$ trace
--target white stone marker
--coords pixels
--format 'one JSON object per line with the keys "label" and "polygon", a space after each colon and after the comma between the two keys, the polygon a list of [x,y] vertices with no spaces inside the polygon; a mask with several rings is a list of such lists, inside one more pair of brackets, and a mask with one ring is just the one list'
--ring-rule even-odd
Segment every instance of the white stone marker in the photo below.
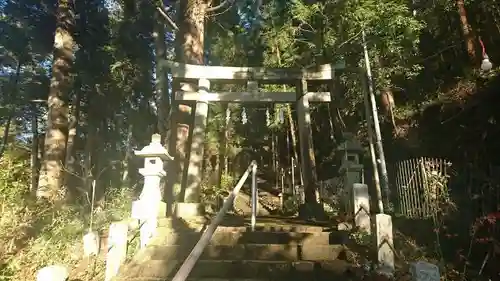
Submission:
{"label": "white stone marker", "polygon": [[100,239],[99,235],[97,231],[90,231],[83,236],[83,240],[84,256],[87,257],[98,254],[100,249]]}
{"label": "white stone marker", "polygon": [[410,271],[411,271],[412,279],[414,281],[439,281],[440,279],[440,274],[438,266],[435,265],[424,261],[419,261],[411,264]]}
{"label": "white stone marker", "polygon": [[354,219],[356,227],[360,230],[368,234],[372,233],[371,232],[371,225],[369,199],[368,185],[359,183],[353,183],[353,192],[354,212],[355,216]]}
{"label": "white stone marker", "polygon": [[37,274],[36,280],[39,281],[66,281],[69,277],[69,273],[66,267],[61,265],[51,265],[43,268],[38,271]]}
{"label": "white stone marker", "polygon": [[392,219],[390,215],[384,214],[376,214],[375,217],[375,228],[377,253],[378,269],[379,273],[381,273],[385,275],[392,276],[394,272],[395,268],[394,261],[394,251],[392,223]]}
{"label": "white stone marker", "polygon": [[158,134],[154,134],[150,144],[139,151],[135,151],[136,156],[144,157],[144,167],[138,171],[144,176],[144,184],[143,189],[138,200],[133,202],[132,207],[132,218],[137,219],[141,221],[145,221],[140,230],[140,246],[144,248],[155,234],[158,223],[158,218],[166,216],[166,203],[162,201],[161,187],[160,186],[161,180],[166,174],[163,168],[165,160],[173,160],[161,143],[161,136]]}
{"label": "white stone marker", "polygon": [[128,224],[126,223],[119,222],[111,224],[109,229],[108,244],[108,250],[106,258],[105,281],[109,281],[118,274],[119,270],[121,266],[124,262],[126,258],[127,253],[128,235]]}

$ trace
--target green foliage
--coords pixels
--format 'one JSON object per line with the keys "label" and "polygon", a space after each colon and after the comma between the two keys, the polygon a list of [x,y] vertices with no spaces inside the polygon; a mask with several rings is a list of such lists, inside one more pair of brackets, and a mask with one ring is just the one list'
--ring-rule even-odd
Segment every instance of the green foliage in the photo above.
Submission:
{"label": "green foliage", "polygon": [[289,214],[296,215],[298,214],[300,202],[298,197],[288,197],[284,202],[283,210],[284,214]]}
{"label": "green foliage", "polygon": [[29,154],[26,148],[22,147],[17,149],[10,149],[8,148],[2,158],[0,158],[0,193],[4,202],[11,202],[22,201],[29,191],[29,181],[31,172],[29,168]]}
{"label": "green foliage", "polygon": [[220,184],[213,184],[207,181],[202,184],[202,201],[213,210],[210,211],[216,211],[221,208],[223,203],[225,199],[230,193],[233,189],[236,183],[236,182],[231,176],[223,174],[220,180]]}
{"label": "green foliage", "polygon": [[207,200],[214,202],[218,200],[220,198],[224,198],[231,192],[234,187],[236,183],[235,179],[229,175],[222,175],[220,182],[220,184],[209,185],[204,187],[203,192],[204,195]]}
{"label": "green foliage", "polygon": [[[37,270],[46,265],[57,263],[61,263],[70,267],[81,268],[82,272],[75,272],[74,275],[85,275],[92,270],[91,266],[82,266],[82,239],[88,228],[90,211],[88,205],[53,205],[46,202],[35,202],[29,198],[30,174],[29,155],[26,150],[17,148],[8,150],[0,160],[0,258],[0,280],[4,281],[13,280],[31,280]],[[111,222],[130,217],[130,210],[132,195],[126,188],[119,191],[112,191],[107,194],[108,199],[103,207],[104,211],[96,212],[94,216],[94,229],[101,231],[107,228]],[[102,255],[97,263],[103,264]]]}

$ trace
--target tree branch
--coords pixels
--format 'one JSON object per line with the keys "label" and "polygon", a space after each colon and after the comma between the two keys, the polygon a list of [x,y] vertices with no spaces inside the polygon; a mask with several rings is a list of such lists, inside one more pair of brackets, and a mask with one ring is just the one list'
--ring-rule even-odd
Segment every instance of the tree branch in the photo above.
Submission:
{"label": "tree branch", "polygon": [[230,4],[231,6],[234,2],[234,0],[223,0],[219,5],[211,7],[208,7],[206,10],[206,12],[215,12],[223,8],[227,5]]}
{"label": "tree branch", "polygon": [[161,7],[157,7],[158,12],[163,16],[171,27],[176,31],[180,30],[179,29],[177,25],[175,23],[167,14]]}

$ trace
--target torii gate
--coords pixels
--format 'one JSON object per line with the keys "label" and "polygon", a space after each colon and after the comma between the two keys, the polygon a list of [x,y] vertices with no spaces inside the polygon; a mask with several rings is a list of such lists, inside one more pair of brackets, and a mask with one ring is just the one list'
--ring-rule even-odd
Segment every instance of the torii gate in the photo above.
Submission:
{"label": "torii gate", "polygon": [[[174,101],[187,101],[196,102],[195,116],[189,163],[188,168],[188,179],[183,203],[176,203],[176,214],[182,217],[196,216],[200,214],[200,186],[202,174],[203,146],[208,113],[208,102],[247,103],[254,102],[277,103],[297,103],[297,108],[301,165],[307,202],[316,201],[315,187],[316,179],[316,167],[312,136],[310,110],[310,102],[331,102],[334,88],[335,70],[343,69],[343,65],[323,65],[308,69],[280,68],[208,66],[186,64],[170,61],[164,61],[163,67],[166,67],[171,74],[174,81],[174,87],[173,91]],[[247,92],[210,92],[210,83],[230,83],[239,84],[243,82],[247,82]],[[296,85],[296,92],[259,92],[259,84],[269,84]],[[308,81],[320,82],[327,85],[330,92],[308,92]],[[199,85],[197,90],[186,91],[177,87],[183,82],[188,82]]]}

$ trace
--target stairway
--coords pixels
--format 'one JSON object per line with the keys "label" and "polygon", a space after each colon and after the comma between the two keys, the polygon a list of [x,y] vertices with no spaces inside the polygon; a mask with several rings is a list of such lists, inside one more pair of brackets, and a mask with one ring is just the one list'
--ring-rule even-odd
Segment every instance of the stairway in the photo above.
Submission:
{"label": "stairway", "polygon": [[[215,232],[210,243],[207,247],[189,275],[189,280],[208,281],[237,280],[235,281],[284,280],[345,280],[351,268],[348,262],[339,258],[344,253],[344,247],[338,243],[337,231],[332,232],[322,226],[312,226],[298,220],[281,218],[259,218],[258,224],[254,233],[245,225],[248,221],[241,219],[233,220],[229,219]],[[158,235],[147,248],[140,251],[133,260],[123,267],[117,279],[123,281],[130,280],[155,281],[171,279],[199,239],[203,228],[200,224],[181,221],[162,220]]]}

